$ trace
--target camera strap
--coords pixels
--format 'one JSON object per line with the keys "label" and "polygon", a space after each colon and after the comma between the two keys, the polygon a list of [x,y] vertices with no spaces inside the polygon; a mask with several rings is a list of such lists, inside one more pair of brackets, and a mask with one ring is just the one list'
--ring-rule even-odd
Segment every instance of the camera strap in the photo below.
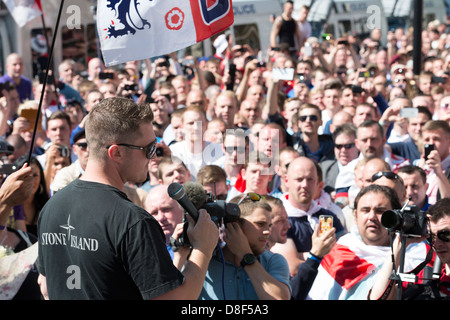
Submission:
{"label": "camera strap", "polygon": [[418,265],[411,271],[406,273],[410,274],[414,274],[416,275],[430,262],[431,262],[433,255],[433,250],[431,246],[427,253],[425,260]]}

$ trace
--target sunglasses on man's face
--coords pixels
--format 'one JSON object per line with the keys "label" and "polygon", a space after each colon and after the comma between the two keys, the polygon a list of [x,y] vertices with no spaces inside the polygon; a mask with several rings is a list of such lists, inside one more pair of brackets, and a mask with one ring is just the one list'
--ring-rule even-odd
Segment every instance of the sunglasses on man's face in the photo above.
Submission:
{"label": "sunglasses on man's face", "polygon": [[146,158],[149,159],[153,158],[156,152],[157,140],[156,138],[154,141],[153,141],[148,145],[144,147],[140,146],[133,145],[124,143],[118,143],[110,145],[105,148],[109,149],[112,145],[122,146],[133,149],[136,149],[144,151]]}
{"label": "sunglasses on man's face", "polygon": [[315,122],[318,121],[318,116],[314,115],[303,115],[305,116],[300,116],[299,119],[301,122],[305,122],[308,118],[311,122]]}
{"label": "sunglasses on man's face", "polygon": [[439,238],[441,241],[446,242],[450,242],[450,230],[440,230],[442,231],[438,231],[437,234],[431,234],[431,239],[433,244],[436,240],[436,238]]}
{"label": "sunglasses on man's face", "polygon": [[338,148],[336,149],[341,150],[343,148],[348,149],[346,150],[353,148],[355,145],[355,143],[352,143],[348,144],[335,144],[335,148]]}
{"label": "sunglasses on man's face", "polygon": [[84,150],[87,148],[88,144],[85,142],[81,142],[79,143],[75,143],[75,145]]}
{"label": "sunglasses on man's face", "polygon": [[245,151],[245,147],[238,147],[228,146],[226,147],[225,148],[225,152],[229,154],[231,154],[235,151],[237,151],[238,155],[240,153],[244,153]]}

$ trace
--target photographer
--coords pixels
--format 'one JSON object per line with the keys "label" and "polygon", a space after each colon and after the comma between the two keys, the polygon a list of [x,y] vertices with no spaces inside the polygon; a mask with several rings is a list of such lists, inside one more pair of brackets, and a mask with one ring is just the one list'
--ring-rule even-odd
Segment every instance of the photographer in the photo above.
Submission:
{"label": "photographer", "polygon": [[[401,204],[395,191],[388,187],[372,184],[361,190],[355,200],[355,220],[356,226],[352,228],[351,232],[341,237],[331,251],[323,258],[315,280],[309,293],[309,297],[314,300],[364,300],[375,282],[377,274],[391,250],[388,231],[381,223],[381,215],[388,210],[401,209]],[[413,269],[425,259],[427,251],[424,243],[407,249],[406,253],[405,270],[409,271]]]}
{"label": "photographer", "polygon": [[227,223],[224,238],[225,244],[222,257],[218,250],[211,261],[207,273],[200,299],[205,300],[257,300],[290,299],[289,270],[286,260],[281,255],[273,253],[266,249],[268,238],[270,234],[271,220],[271,206],[259,194],[251,193],[238,196],[232,199],[231,203],[238,203],[241,213],[240,219],[236,222]]}
{"label": "photographer", "polygon": [[450,196],[450,128],[447,122],[440,120],[427,121],[422,130],[423,141],[424,145],[428,144],[432,146],[433,150],[426,157],[424,152],[422,156],[415,164],[425,170],[427,174],[427,182],[429,186],[427,190],[427,194],[430,204],[434,204],[439,199]]}
{"label": "photographer", "polygon": [[44,173],[47,187],[50,188],[56,173],[62,168],[68,166],[77,159],[77,156],[71,152],[70,146],[71,124],[69,115],[61,111],[56,111],[47,119],[47,128],[46,132],[47,138],[46,144],[43,145],[43,149],[45,149],[45,153],[36,157],[44,170]]}
{"label": "photographer", "polygon": [[[432,247],[435,253],[435,258],[439,258],[443,265],[442,269],[434,268],[428,264],[418,275],[420,282],[403,289],[402,299],[432,300],[449,299],[450,295],[449,285],[450,279],[450,238],[449,234],[450,226],[450,199],[446,198],[439,201],[428,209],[427,213],[430,218],[429,224],[431,232]],[[398,289],[394,282],[390,277],[393,269],[392,260],[396,262],[395,270],[397,270],[400,260],[400,254],[402,246],[400,235],[396,235],[393,245],[392,257],[388,257],[379,273],[376,281],[368,296],[370,300],[378,299],[389,300],[396,298]],[[433,268],[432,273],[439,273],[438,280],[429,281],[424,275],[431,274],[429,268]],[[425,237],[420,238],[408,238],[407,245],[416,242],[423,241]]]}

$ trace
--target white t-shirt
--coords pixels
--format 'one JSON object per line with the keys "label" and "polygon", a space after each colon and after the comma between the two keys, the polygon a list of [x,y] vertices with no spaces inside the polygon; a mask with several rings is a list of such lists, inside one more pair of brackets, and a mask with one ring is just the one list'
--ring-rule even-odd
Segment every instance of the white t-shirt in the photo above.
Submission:
{"label": "white t-shirt", "polygon": [[220,144],[216,143],[205,142],[202,152],[198,153],[192,153],[187,142],[184,140],[173,144],[169,146],[173,155],[181,159],[190,172],[192,177],[196,182],[196,176],[198,172],[203,166],[212,164],[224,155]]}

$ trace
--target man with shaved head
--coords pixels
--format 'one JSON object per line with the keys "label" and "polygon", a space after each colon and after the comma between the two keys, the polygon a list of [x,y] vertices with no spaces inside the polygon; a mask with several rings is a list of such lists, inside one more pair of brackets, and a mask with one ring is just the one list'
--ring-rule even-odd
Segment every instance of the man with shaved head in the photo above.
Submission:
{"label": "man with shaved head", "polygon": [[276,244],[272,247],[272,251],[282,254],[288,262],[291,276],[295,276],[299,265],[305,261],[312,246],[312,238],[313,230],[319,225],[319,215],[328,215],[333,216],[335,230],[338,237],[343,233],[344,228],[334,213],[319,206],[313,198],[319,183],[319,179],[316,166],[311,159],[301,156],[291,161],[287,173],[284,177],[288,192],[281,198],[286,209],[291,227],[288,232],[288,238],[286,244]]}
{"label": "man with shaved head", "polygon": [[183,211],[176,201],[170,197],[167,191],[168,185],[158,185],[150,190],[146,198],[145,204],[145,208],[159,223],[165,235],[167,247],[173,258],[173,252],[170,246],[170,238],[174,233],[177,225],[183,223]]}
{"label": "man with shaved head", "polygon": [[0,79],[0,83],[4,83],[9,82],[15,86],[19,94],[21,104],[24,101],[32,98],[32,85],[31,81],[27,78],[23,76],[24,66],[22,58],[16,53],[11,53],[6,59],[6,66],[5,64],[6,73]]}

